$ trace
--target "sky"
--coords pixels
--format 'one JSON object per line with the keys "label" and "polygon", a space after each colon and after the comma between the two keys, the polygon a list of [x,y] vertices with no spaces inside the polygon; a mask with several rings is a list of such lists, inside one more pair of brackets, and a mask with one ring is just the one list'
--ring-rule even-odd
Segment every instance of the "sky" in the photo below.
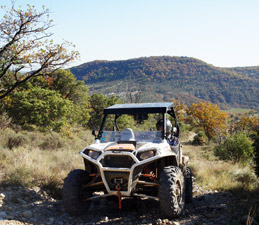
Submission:
{"label": "sky", "polygon": [[[125,60],[134,58],[154,56],[182,56],[193,57],[218,67],[259,66],[259,0],[253,0],[16,0],[15,5],[24,7],[28,4],[33,5],[40,11],[43,5],[51,11],[50,18],[54,20],[54,27],[50,30],[54,33],[52,38],[56,44],[64,40],[72,42],[80,53],[80,61],[75,62],[76,65],[96,60]],[[0,0],[0,5],[11,6],[11,0]],[[0,10],[0,18],[4,14]]]}

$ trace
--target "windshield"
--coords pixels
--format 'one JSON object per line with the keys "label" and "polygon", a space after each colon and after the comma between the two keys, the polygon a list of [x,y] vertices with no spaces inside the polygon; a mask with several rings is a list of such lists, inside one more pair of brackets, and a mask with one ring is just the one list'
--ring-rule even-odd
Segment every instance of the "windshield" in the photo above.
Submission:
{"label": "windshield", "polygon": [[130,129],[126,129],[122,131],[104,131],[100,140],[103,143],[110,142],[127,141],[146,142],[160,143],[162,140],[161,132],[159,131],[133,131]]}
{"label": "windshield", "polygon": [[108,114],[105,120],[104,126],[103,126],[99,137],[102,143],[111,142],[130,141],[143,142],[147,142],[160,143],[162,140],[162,130],[157,128],[157,122],[163,118],[163,114],[155,113],[151,114],[138,114],[130,115],[126,114],[120,115]]}

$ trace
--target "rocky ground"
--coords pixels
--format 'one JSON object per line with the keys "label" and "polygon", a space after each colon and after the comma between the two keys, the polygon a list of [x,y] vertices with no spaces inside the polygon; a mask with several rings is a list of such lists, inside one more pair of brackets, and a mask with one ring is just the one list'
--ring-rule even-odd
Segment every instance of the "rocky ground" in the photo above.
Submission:
{"label": "rocky ground", "polygon": [[[229,192],[206,191],[194,184],[194,196],[193,203],[187,204],[182,216],[176,219],[169,219],[163,216],[159,209],[159,203],[153,200],[143,199],[136,200],[126,199],[122,201],[122,209],[118,210],[118,202],[108,201],[104,199],[94,201],[91,205],[87,215],[80,217],[71,217],[64,211],[61,200],[52,198],[49,194],[38,187],[32,188],[14,187],[0,188],[0,224],[10,225],[27,224],[47,225],[51,224],[62,225],[77,224],[75,225],[94,224],[173,224],[177,225],[182,224],[191,225],[198,224],[246,224],[247,215],[240,213],[240,210],[236,210],[238,205],[234,197]],[[252,224],[259,224],[254,221]]]}

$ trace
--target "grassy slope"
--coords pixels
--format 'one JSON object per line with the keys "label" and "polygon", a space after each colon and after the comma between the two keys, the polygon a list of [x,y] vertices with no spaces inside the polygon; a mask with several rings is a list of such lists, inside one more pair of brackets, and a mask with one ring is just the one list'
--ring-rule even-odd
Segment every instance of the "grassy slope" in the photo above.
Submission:
{"label": "grassy slope", "polygon": [[200,146],[184,145],[183,150],[184,154],[190,157],[190,161],[189,165],[192,169],[195,179],[196,184],[206,190],[228,191],[232,193],[238,200],[238,204],[233,206],[233,210],[240,212],[240,215],[248,214],[253,215],[257,219],[259,219],[259,197],[258,199],[259,191],[259,181],[256,177],[252,170],[249,166],[245,166],[238,164],[233,164],[229,162],[221,161],[216,158],[213,153],[213,146]]}

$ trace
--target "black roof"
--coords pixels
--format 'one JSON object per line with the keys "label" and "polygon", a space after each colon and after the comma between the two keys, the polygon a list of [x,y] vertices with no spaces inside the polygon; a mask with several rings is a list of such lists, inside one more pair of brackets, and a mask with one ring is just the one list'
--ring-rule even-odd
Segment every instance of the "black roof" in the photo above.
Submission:
{"label": "black roof", "polygon": [[104,114],[133,114],[152,113],[159,113],[174,112],[173,108],[174,104],[171,102],[166,102],[162,103],[140,103],[120,104],[116,104],[107,108],[104,109]]}

